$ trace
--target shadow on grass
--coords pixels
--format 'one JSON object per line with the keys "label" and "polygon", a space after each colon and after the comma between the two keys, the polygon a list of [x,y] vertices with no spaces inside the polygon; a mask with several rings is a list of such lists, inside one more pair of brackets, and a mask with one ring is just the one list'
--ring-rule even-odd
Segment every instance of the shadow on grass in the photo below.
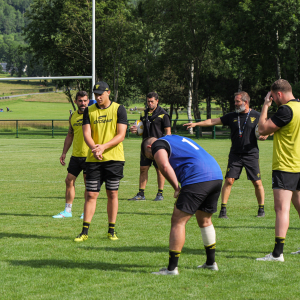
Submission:
{"label": "shadow on grass", "polygon": [[9,213],[2,213],[4,212],[0,213],[0,216],[9,216],[24,217],[22,216],[27,217],[49,217],[51,216],[52,218],[52,215],[47,215],[31,214],[25,214]]}
{"label": "shadow on grass", "polygon": [[[233,226],[226,226],[214,225],[215,228],[228,229],[239,229],[243,228],[256,229],[270,229],[274,230],[275,226],[239,226],[241,225]],[[292,230],[299,230],[299,227],[290,227],[287,229]]]}
{"label": "shadow on grass", "polygon": [[58,237],[37,235],[33,234],[29,234],[13,233],[2,233],[4,232],[0,233],[0,239],[3,238],[15,238],[32,239],[57,239],[66,240],[70,240],[70,237],[68,236],[60,236]]}
{"label": "shadow on grass", "polygon": [[22,266],[26,267],[39,268],[56,267],[62,269],[81,269],[94,270],[94,269],[106,271],[117,271],[135,273],[150,273],[142,268],[154,267],[152,265],[132,264],[124,264],[124,262],[120,263],[94,262],[95,261],[87,262],[70,261],[64,260],[29,260],[25,261],[21,260],[12,260],[8,262],[13,266],[18,266],[18,267]]}

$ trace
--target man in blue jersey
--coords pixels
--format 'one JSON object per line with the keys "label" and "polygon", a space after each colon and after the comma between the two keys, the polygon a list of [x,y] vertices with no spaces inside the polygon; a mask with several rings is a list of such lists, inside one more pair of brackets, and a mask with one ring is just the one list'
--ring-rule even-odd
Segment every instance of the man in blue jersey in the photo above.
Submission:
{"label": "man in blue jersey", "polygon": [[178,262],[185,240],[185,226],[189,219],[195,214],[200,228],[204,245],[206,250],[207,260],[203,265],[198,266],[198,268],[205,268],[217,271],[218,267],[215,261],[215,256],[216,236],[214,227],[211,220],[212,214],[217,211],[217,204],[222,185],[222,173],[218,164],[214,158],[195,142],[187,138],[174,135],[170,135],[158,139],[153,137],[146,138],[142,143],[141,148],[142,154],[149,159],[154,159],[160,171],[172,186],[175,190],[174,197],[176,200],[171,221],[171,226],[169,246],[169,264],[167,268],[163,268],[152,274],[161,275],[178,275]]}

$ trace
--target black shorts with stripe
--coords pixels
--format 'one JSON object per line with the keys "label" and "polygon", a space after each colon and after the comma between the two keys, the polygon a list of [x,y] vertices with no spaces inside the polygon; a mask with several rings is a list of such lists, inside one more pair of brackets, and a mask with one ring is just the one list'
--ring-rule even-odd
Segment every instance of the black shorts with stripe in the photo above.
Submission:
{"label": "black shorts with stripe", "polygon": [[245,168],[248,180],[255,181],[261,180],[261,177],[259,165],[259,153],[244,154],[240,154],[230,153],[229,156],[227,170],[225,177],[226,178],[233,178],[236,180],[238,180],[242,171],[243,167]]}
{"label": "black shorts with stripe", "polygon": [[209,213],[215,213],[217,210],[217,205],[222,186],[222,180],[216,180],[212,181],[203,182],[185,186],[180,190],[180,193],[175,203],[177,209],[178,209],[189,214],[195,214],[197,210],[200,210]]}
{"label": "black shorts with stripe", "polygon": [[123,172],[125,161],[109,161],[105,162],[86,162],[86,190],[93,192],[99,192],[104,181],[106,185],[106,190],[118,190],[120,181],[124,177]]}
{"label": "black shorts with stripe", "polygon": [[276,170],[272,170],[272,189],[283,189],[293,191],[300,190],[300,173],[294,173]]}
{"label": "black shorts with stripe", "polygon": [[81,171],[83,171],[83,174],[86,174],[86,157],[77,157],[71,156],[69,164],[67,169],[69,173],[76,177],[80,174]]}

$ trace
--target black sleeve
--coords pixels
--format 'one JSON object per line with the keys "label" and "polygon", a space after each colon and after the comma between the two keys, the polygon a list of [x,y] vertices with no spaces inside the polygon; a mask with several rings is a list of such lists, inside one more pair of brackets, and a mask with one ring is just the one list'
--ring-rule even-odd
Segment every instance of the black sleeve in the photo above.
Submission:
{"label": "black sleeve", "polygon": [[171,125],[170,118],[168,114],[165,114],[163,118],[164,128],[171,127]]}
{"label": "black sleeve", "polygon": [[83,121],[82,125],[90,124],[90,121],[88,111],[88,107],[86,107],[83,114]]}
{"label": "black sleeve", "polygon": [[170,154],[170,147],[168,142],[164,140],[160,140],[160,139],[156,141],[152,144],[151,148],[152,150],[152,155],[154,156],[157,151],[161,149],[163,149],[167,151],[168,155],[169,158]]}
{"label": "black sleeve", "polygon": [[229,113],[225,115],[221,117],[220,117],[222,124],[226,126],[230,124],[229,123],[232,118],[232,113]]}
{"label": "black sleeve", "polygon": [[277,111],[271,118],[272,121],[276,126],[281,127],[285,126],[286,125],[292,120],[293,114],[292,110],[289,106],[285,105],[283,105],[279,107]]}
{"label": "black sleeve", "polygon": [[126,124],[127,126],[127,113],[125,107],[122,105],[120,105],[117,112],[117,123],[122,124]]}

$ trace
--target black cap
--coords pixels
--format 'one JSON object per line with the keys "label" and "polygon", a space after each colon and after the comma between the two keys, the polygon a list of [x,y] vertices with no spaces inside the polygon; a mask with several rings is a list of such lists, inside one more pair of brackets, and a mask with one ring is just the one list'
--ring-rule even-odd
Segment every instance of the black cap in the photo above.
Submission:
{"label": "black cap", "polygon": [[101,95],[104,91],[109,91],[109,86],[106,82],[102,81],[99,82],[98,82],[94,85],[93,89],[93,93],[96,93]]}

